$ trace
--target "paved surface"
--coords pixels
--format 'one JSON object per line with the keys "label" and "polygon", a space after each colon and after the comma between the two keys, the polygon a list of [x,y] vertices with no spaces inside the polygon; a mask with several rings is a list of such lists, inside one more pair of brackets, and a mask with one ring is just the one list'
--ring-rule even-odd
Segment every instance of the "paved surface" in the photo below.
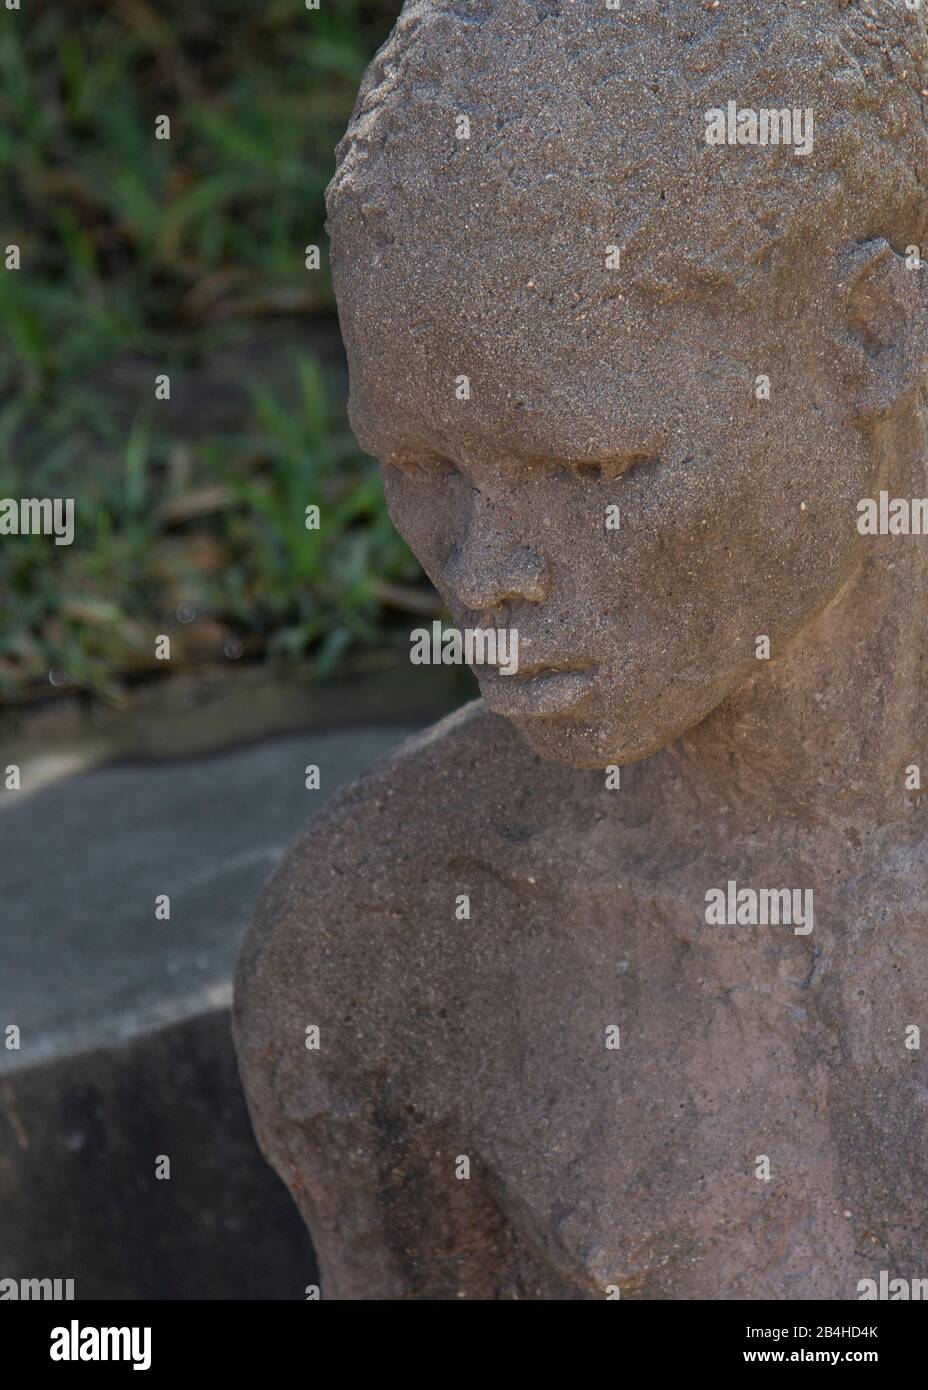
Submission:
{"label": "paved surface", "polygon": [[[228,1004],[237,948],[260,888],[290,840],[332,792],[364,770],[412,730],[385,725],[289,737],[217,756],[166,764],[114,766],[79,775],[32,793],[5,793],[0,799],[0,1041],[9,1022],[21,1029],[21,1051],[0,1050],[0,1072],[112,1042]],[[312,762],[321,768],[321,790],[305,790],[304,768]],[[155,920],[155,897],[170,895],[171,920]]]}

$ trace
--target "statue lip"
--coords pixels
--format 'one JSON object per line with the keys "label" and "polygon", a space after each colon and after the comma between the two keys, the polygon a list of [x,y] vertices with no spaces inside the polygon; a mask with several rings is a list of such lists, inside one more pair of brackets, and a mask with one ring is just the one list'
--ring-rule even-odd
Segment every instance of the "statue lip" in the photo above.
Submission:
{"label": "statue lip", "polygon": [[493,667],[483,666],[473,668],[486,704],[493,712],[506,716],[543,717],[568,711],[582,702],[593,687],[598,667],[592,665],[583,667],[537,663],[506,676]]}

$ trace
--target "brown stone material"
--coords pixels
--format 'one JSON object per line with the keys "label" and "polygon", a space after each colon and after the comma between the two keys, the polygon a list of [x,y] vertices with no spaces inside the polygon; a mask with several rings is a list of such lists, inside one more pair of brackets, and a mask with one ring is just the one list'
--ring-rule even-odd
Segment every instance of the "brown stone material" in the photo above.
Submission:
{"label": "brown stone material", "polygon": [[[898,4],[753,0],[712,8],[674,1],[410,3],[365,77],[329,195],[334,274],[351,375],[351,421],[362,445],[381,460],[390,512],[461,627],[518,630],[519,672],[476,668],[484,698],[408,744],[334,801],[293,847],[264,894],[242,953],[236,995],[237,1049],[259,1141],[297,1199],[317,1244],[328,1298],[858,1298],[863,1279],[928,1277],[928,1080],[917,1030],[928,1028],[928,867],[926,847],[928,534],[861,534],[860,500],[926,496],[928,346],[927,45],[924,15]],[[808,144],[708,143],[709,114],[735,103],[746,139],[767,107],[807,114]],[[750,920],[751,902],[775,896],[781,920]],[[719,921],[714,898],[745,910]]]}

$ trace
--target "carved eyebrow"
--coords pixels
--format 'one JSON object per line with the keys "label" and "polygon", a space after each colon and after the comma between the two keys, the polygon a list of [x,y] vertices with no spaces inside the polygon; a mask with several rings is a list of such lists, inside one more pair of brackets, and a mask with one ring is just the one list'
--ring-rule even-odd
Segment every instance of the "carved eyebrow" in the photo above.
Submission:
{"label": "carved eyebrow", "polygon": [[446,480],[456,477],[464,477],[464,473],[453,460],[437,453],[413,453],[393,453],[388,459],[382,460],[383,467],[394,468],[411,482],[424,482]]}
{"label": "carved eyebrow", "polygon": [[443,455],[408,451],[410,452],[395,453],[384,460],[384,466],[397,468],[402,472],[425,474],[432,473],[446,474],[457,473],[461,471],[455,462]]}

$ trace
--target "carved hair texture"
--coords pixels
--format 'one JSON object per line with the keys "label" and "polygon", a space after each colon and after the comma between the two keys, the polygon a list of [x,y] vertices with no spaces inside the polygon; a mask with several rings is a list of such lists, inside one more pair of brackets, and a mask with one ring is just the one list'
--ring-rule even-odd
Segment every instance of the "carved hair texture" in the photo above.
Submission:
{"label": "carved hair texture", "polygon": [[[447,249],[449,274],[456,256],[498,255],[502,227],[510,255],[521,259],[548,248],[552,273],[547,291],[552,308],[582,304],[594,318],[620,288],[598,273],[604,245],[622,246],[622,289],[653,301],[730,291],[754,300],[760,283],[792,261],[792,272],[813,273],[816,260],[854,241],[883,237],[898,250],[928,237],[928,144],[923,91],[928,90],[928,42],[923,14],[898,0],[849,3],[845,0],[726,0],[715,10],[684,0],[622,0],[621,10],[606,9],[605,0],[505,0],[499,4],[415,0],[407,5],[365,78],[327,196],[335,257],[349,240],[353,256],[364,242],[384,266],[411,240],[429,239]],[[815,137],[806,154],[789,145],[712,146],[706,139],[707,113],[733,102],[739,109],[812,111]],[[470,138],[460,138],[456,121],[467,115]]]}

